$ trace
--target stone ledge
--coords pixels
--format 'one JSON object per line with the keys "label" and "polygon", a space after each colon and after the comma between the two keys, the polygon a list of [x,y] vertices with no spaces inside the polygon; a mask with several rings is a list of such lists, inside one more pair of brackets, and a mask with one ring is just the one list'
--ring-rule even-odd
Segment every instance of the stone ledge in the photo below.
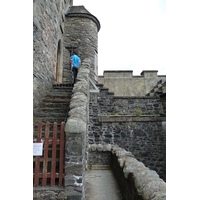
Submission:
{"label": "stone ledge", "polygon": [[146,73],[156,73],[157,75],[158,70],[143,70],[141,73],[141,75],[144,75]]}
{"label": "stone ledge", "polygon": [[86,133],[87,124],[79,119],[77,118],[68,118],[67,122],[65,126],[65,132],[68,134],[79,134]]}
{"label": "stone ledge", "polygon": [[65,191],[65,188],[56,186],[54,187],[47,186],[45,187],[37,186],[39,187],[33,187],[33,191]]}
{"label": "stone ledge", "polygon": [[131,72],[132,74],[133,70],[106,70],[103,72],[108,73],[130,73]]}
{"label": "stone ledge", "polygon": [[91,165],[91,169],[94,170],[106,170],[111,168],[110,165]]}
{"label": "stone ledge", "polygon": [[[112,153],[117,159],[117,161],[120,167],[123,171],[124,177],[127,181],[126,183],[129,184],[129,180],[132,179],[133,181],[138,194],[140,196],[145,200],[153,199],[158,200],[162,200],[166,199],[166,184],[163,180],[159,178],[159,176],[155,171],[148,168],[141,162],[134,158],[134,155],[116,145],[104,144],[106,145],[98,144],[91,144],[93,145],[89,145],[89,151],[91,152],[98,151],[103,152],[103,149],[107,149],[108,152],[112,152]],[[130,186],[130,189],[133,190],[135,189]]]}
{"label": "stone ledge", "polygon": [[113,99],[161,99],[157,96],[114,96]]}
{"label": "stone ledge", "polygon": [[154,116],[141,116],[137,117],[139,116],[129,115],[107,115],[105,116],[99,116],[99,122],[155,122],[160,121],[158,122],[166,121],[166,117]]}

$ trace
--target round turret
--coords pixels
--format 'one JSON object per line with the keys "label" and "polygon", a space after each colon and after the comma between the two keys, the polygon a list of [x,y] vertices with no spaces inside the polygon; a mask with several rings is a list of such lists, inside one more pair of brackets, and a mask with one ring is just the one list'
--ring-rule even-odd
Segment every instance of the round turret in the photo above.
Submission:
{"label": "round turret", "polygon": [[72,6],[68,11],[66,14],[65,33],[65,41],[66,47],[70,52],[74,49],[77,51],[78,55],[81,58],[82,62],[85,58],[89,58],[91,61],[90,74],[90,78],[91,76],[92,80],[97,81],[98,73],[98,32],[100,29],[100,23],[96,17],[86,10],[84,6]]}

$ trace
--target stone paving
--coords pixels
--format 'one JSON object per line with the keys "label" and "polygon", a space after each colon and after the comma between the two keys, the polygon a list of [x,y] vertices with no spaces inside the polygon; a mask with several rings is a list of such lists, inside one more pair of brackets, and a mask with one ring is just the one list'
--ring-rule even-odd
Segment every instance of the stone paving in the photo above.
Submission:
{"label": "stone paving", "polygon": [[122,200],[122,197],[116,181],[114,177],[113,172],[110,170],[87,170],[85,176],[85,199],[88,200]]}

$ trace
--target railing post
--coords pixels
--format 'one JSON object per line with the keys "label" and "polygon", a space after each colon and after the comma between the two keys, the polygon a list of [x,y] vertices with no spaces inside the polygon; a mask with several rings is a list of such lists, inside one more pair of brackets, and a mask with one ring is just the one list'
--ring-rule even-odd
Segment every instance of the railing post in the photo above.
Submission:
{"label": "railing post", "polygon": [[42,186],[46,186],[47,179],[47,175],[48,159],[48,153],[49,137],[49,122],[46,123],[45,134],[44,149],[44,153],[43,168],[43,173]]}
{"label": "railing post", "polygon": [[53,129],[53,133],[52,148],[52,156],[51,171],[51,187],[55,186],[55,178],[56,162],[56,151],[57,135],[57,124],[58,123],[54,122]]}
{"label": "railing post", "polygon": [[64,122],[61,123],[60,138],[60,152],[59,167],[59,186],[61,187],[62,185],[63,175],[64,159],[64,124],[65,126]]}
{"label": "railing post", "polygon": [[[39,183],[39,175],[40,161],[40,156],[36,156],[35,166],[34,181],[34,187],[37,187]],[[41,142],[42,128],[42,124],[40,121],[38,124],[37,142]]]}

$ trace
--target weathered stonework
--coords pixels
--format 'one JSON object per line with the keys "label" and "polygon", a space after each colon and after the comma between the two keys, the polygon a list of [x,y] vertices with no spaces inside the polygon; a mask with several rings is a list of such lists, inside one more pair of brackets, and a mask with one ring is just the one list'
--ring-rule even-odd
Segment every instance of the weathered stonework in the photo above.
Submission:
{"label": "weathered stonework", "polygon": [[[68,118],[65,127],[66,138],[65,157],[65,188],[34,188],[34,199],[67,199],[85,199],[84,191],[85,171],[90,165],[102,165],[106,166],[111,165],[120,184],[122,184],[122,193],[125,193],[124,199],[149,199],[158,200],[165,199],[165,189],[166,161],[166,121],[165,117],[166,109],[166,94],[160,94],[155,86],[158,80],[165,79],[165,76],[157,76],[157,71],[143,71],[140,76],[132,76],[132,71],[105,71],[103,76],[97,80],[98,72],[98,32],[100,28],[100,22],[82,6],[72,6],[73,1],[69,0],[47,1],[38,0],[40,1],[33,1],[33,9],[34,13],[33,22],[33,81],[34,113],[36,112],[46,92],[51,88],[56,79],[58,83],[71,83],[71,68],[69,63],[71,50],[76,49],[82,61],[76,83],[73,88],[73,93],[69,107]],[[148,92],[150,96],[145,96]]]}
{"label": "weathered stonework", "polygon": [[[81,68],[78,73],[77,82],[74,87],[70,105],[69,117],[65,126],[66,137],[65,168],[65,185],[69,198],[72,198],[75,194],[76,199],[80,199],[84,198],[84,189],[85,171],[87,160],[87,154],[86,156],[87,149],[86,140],[88,132],[87,127],[88,127],[89,95],[89,70],[87,70],[88,66],[90,65],[90,61],[87,59],[85,59],[82,64]],[[73,106],[76,105],[76,107]]]}
{"label": "weathered stonework", "polygon": [[[163,112],[162,104],[159,97],[116,97],[111,93],[107,90],[100,87],[100,92],[90,94],[90,118],[88,140],[89,144],[116,144],[128,151],[134,154],[136,158],[142,162],[151,169],[156,170],[160,177],[166,180],[166,131],[162,124],[166,119],[160,116]],[[137,111],[139,108],[142,112],[142,116],[137,116]]]}
{"label": "weathered stonework", "polygon": [[55,188],[49,188],[47,187],[43,188],[39,187],[41,188],[35,188],[33,191],[33,200],[56,200],[54,199],[59,200],[63,200],[67,199],[67,193],[65,189],[61,188],[53,187]]}
{"label": "weathered stonework", "polygon": [[104,87],[109,88],[109,91],[114,93],[115,96],[144,96],[158,83],[156,82],[162,79],[165,80],[167,76],[163,75],[163,76],[157,74],[158,71],[143,71],[140,76],[134,76],[132,75],[133,71],[132,70],[128,71],[124,71],[116,70],[118,71],[111,70],[113,71],[104,71],[104,75],[102,76],[98,76],[98,83],[104,85]]}
{"label": "weathered stonework", "polygon": [[52,87],[52,83],[56,82],[56,73],[57,55],[59,56],[58,63],[58,75],[57,80],[60,84],[62,82],[63,60],[63,44],[64,24],[65,18],[63,17],[67,8],[72,5],[72,0],[47,1],[40,0],[38,1],[33,1],[33,100],[34,112],[36,112],[39,104],[45,95],[47,89]]}
{"label": "weathered stonework", "polygon": [[91,60],[90,71],[90,77],[95,80],[97,81],[98,68],[97,64],[98,46],[98,32],[100,27],[97,26],[101,26],[100,25],[97,19],[92,15],[82,6],[73,6],[66,15],[65,32],[67,32],[64,37],[64,43],[66,55],[66,57],[64,60],[64,65],[68,67],[68,72],[66,71],[66,77],[69,72],[70,75],[70,70],[69,61],[70,51],[75,48],[77,52],[82,61],[87,58]]}
{"label": "weathered stonework", "polygon": [[[166,200],[166,184],[159,176],[154,170],[151,170],[142,163],[137,160],[132,153],[121,148],[119,146],[106,144],[102,145],[93,144],[89,146],[89,165],[91,169],[93,165],[106,165],[104,164],[110,165],[114,173],[121,191],[122,196],[123,194],[123,199],[130,200],[128,199],[149,200],[151,199],[156,200]],[[107,151],[101,151],[104,149]],[[95,156],[96,153],[96,158]]]}

